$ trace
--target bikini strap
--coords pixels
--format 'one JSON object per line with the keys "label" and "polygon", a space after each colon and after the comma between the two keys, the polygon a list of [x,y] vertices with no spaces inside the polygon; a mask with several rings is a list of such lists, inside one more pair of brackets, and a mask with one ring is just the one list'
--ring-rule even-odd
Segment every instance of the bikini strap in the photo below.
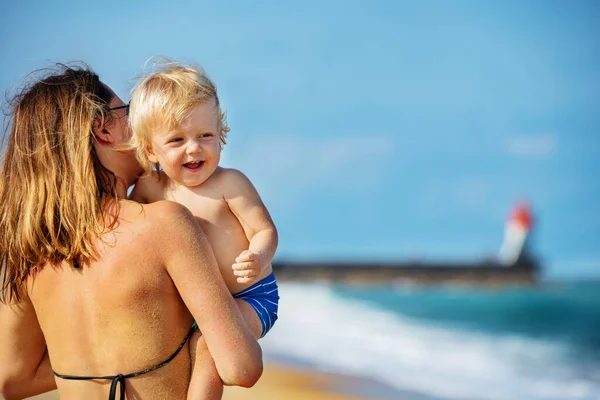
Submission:
{"label": "bikini strap", "polygon": [[142,371],[126,374],[122,374],[106,376],[84,376],[66,375],[60,374],[53,370],[54,375],[62,379],[71,380],[110,380],[112,381],[109,394],[109,400],[116,400],[116,392],[118,384],[120,387],[120,400],[125,400],[125,379],[134,377],[148,373],[158,369],[164,366],[174,359],[179,353],[185,344],[198,327],[195,321],[192,327],[183,340],[177,349],[172,355],[162,362],[154,366]]}

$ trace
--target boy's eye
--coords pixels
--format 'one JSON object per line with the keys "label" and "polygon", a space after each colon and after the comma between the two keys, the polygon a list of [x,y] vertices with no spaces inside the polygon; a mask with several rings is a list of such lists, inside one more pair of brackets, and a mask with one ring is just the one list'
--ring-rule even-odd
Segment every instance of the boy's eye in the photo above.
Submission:
{"label": "boy's eye", "polygon": [[208,132],[204,133],[203,132],[200,136],[203,138],[205,138],[212,137],[213,135],[212,133]]}
{"label": "boy's eye", "polygon": [[176,137],[174,138],[169,139],[168,143],[170,143],[179,142],[183,140],[182,138]]}

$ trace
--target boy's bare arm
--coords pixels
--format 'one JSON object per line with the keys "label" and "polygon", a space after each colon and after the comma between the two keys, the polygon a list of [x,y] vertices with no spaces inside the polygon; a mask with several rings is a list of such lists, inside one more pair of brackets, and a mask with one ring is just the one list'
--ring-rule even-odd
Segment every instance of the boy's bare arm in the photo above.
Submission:
{"label": "boy's bare arm", "polygon": [[[248,283],[260,274],[273,259],[278,245],[278,233],[269,213],[256,190],[248,178],[242,172],[232,169],[225,169],[223,179],[225,198],[230,209],[239,220],[250,243],[249,249],[238,256],[234,269],[239,271],[252,270],[252,272],[237,274],[239,283]],[[258,266],[258,271],[253,270]]]}

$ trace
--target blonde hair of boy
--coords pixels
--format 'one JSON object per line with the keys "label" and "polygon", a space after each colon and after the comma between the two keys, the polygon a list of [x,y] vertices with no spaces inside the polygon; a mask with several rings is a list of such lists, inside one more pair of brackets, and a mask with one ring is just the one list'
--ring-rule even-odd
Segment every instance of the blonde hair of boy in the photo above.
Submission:
{"label": "blonde hair of boy", "polygon": [[[152,164],[147,155],[146,151],[151,145],[151,136],[161,130],[169,131],[178,128],[186,115],[193,107],[214,100],[218,119],[218,132],[221,149],[226,142],[226,137],[229,130],[226,120],[226,113],[221,112],[216,86],[206,75],[200,67],[172,62],[167,60],[150,73],[140,79],[132,91],[130,106],[129,124],[132,131],[131,143],[135,150],[136,156],[146,172],[152,172]],[[159,170],[157,165],[154,170]]]}
{"label": "blonde hair of boy", "polygon": [[[73,67],[58,65],[57,71],[49,70],[45,77],[37,78],[18,92],[9,103],[8,120],[3,141],[6,145],[1,165],[0,180],[0,256],[2,275],[0,294],[0,302],[20,301],[25,295],[25,284],[34,268],[48,262],[57,265],[64,261],[72,262],[76,260],[83,262],[96,256],[95,240],[116,223],[118,212],[116,176],[102,165],[93,147],[93,124],[111,119],[111,113],[108,104],[114,95],[87,66]],[[114,198],[117,209],[112,211],[107,225],[106,201]]]}

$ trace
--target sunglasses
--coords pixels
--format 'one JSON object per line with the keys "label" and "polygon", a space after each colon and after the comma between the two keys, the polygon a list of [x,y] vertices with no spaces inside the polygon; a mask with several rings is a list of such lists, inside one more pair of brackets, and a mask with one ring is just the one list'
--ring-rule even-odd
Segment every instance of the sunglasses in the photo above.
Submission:
{"label": "sunglasses", "polygon": [[127,115],[129,115],[130,104],[128,102],[126,105],[110,108],[110,110],[114,110],[125,109],[126,116]]}

